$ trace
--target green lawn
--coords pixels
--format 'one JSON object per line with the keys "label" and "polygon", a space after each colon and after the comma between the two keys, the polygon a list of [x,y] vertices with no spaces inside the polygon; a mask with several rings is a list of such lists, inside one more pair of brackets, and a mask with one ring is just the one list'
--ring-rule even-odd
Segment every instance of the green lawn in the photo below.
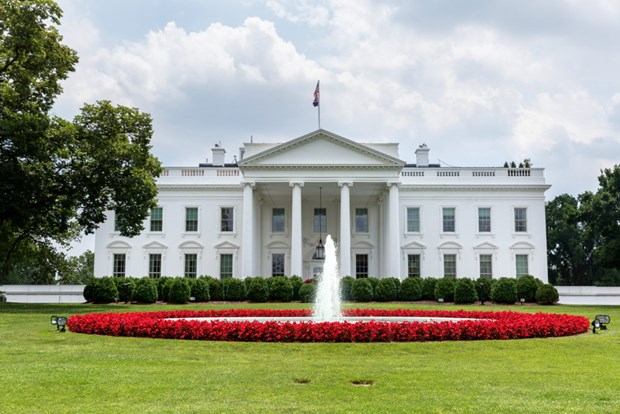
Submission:
{"label": "green lawn", "polygon": [[[610,329],[595,335],[591,333],[574,337],[542,339],[429,343],[311,344],[236,343],[105,337],[56,332],[49,322],[50,315],[110,311],[131,311],[182,308],[162,305],[147,306],[101,305],[32,305],[0,304],[0,413],[363,413],[589,413],[618,413],[620,401],[620,307],[557,306],[553,307],[522,306],[462,306],[467,309],[561,312],[583,315],[591,319],[600,312],[611,315]],[[456,305],[369,304],[373,307],[401,307],[459,309]],[[241,305],[245,307],[304,307],[300,304]],[[366,386],[353,385],[352,381],[373,382]],[[210,306],[186,305],[191,309],[202,309]]]}

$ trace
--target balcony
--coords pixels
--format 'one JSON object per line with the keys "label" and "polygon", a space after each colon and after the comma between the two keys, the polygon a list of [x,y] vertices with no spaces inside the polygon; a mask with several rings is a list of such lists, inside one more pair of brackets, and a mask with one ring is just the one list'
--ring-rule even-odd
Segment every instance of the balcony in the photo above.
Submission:
{"label": "balcony", "polygon": [[406,167],[401,172],[401,183],[404,185],[545,185],[544,168],[493,168],[467,167],[457,168],[451,167],[447,168],[423,167]]}
{"label": "balcony", "polygon": [[162,172],[158,180],[158,184],[168,185],[181,184],[238,184],[242,181],[242,176],[239,169],[235,167],[165,167]]}

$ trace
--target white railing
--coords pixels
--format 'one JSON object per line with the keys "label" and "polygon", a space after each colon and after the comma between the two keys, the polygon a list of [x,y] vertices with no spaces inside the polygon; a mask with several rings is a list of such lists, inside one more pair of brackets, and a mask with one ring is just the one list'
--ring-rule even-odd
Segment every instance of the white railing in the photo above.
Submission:
{"label": "white railing", "polygon": [[215,168],[211,167],[165,167],[160,176],[161,177],[239,177],[240,173],[239,169],[234,167]]}

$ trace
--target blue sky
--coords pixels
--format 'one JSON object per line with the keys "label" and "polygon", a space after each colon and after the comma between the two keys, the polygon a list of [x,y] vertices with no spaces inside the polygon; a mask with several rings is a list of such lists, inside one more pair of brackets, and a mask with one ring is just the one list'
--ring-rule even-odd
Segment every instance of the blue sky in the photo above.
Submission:
{"label": "blue sky", "polygon": [[76,72],[64,83],[65,93],[57,100],[56,114],[72,119],[83,103],[105,98],[149,112],[154,120],[153,152],[167,166],[196,165],[211,156],[210,148],[219,141],[226,149],[229,162],[243,142],[283,142],[317,129],[317,111],[312,105],[312,94],[317,78],[321,80],[321,127],[359,142],[399,142],[400,158],[413,163],[415,147],[424,142],[431,148],[430,159],[457,166],[500,166],[506,161],[531,159],[533,166],[546,168],[547,181],[554,186],[547,193],[548,200],[562,193],[576,195],[587,190],[596,191],[600,169],[620,164],[620,2],[612,0],[434,1],[389,0],[383,1],[345,0],[336,1],[280,0],[202,1],[198,0],[60,0],[65,13],[61,28],[66,43],[78,51],[80,59]]}

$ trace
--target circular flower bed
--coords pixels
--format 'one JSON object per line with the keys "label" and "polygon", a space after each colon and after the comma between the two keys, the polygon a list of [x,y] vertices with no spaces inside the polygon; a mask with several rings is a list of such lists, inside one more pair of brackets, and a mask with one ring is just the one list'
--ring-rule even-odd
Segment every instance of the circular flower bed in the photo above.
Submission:
{"label": "circular flower bed", "polygon": [[233,309],[223,310],[188,311],[188,310],[133,313],[112,313],[77,315],[70,317],[67,325],[71,332],[103,335],[179,339],[234,341],[291,342],[390,342],[506,339],[556,337],[585,333],[589,328],[589,319],[573,315],[540,313],[532,314],[507,311],[497,312],[422,310],[392,310],[358,309],[344,311],[345,316],[420,317],[471,318],[477,319],[435,323],[411,322],[387,322],[373,321],[360,323],[338,322],[283,322],[273,321],[263,322],[253,321],[233,322],[217,320],[201,321],[184,319],[172,320],[168,318],[233,317],[289,317],[310,316],[310,310],[268,310]]}

